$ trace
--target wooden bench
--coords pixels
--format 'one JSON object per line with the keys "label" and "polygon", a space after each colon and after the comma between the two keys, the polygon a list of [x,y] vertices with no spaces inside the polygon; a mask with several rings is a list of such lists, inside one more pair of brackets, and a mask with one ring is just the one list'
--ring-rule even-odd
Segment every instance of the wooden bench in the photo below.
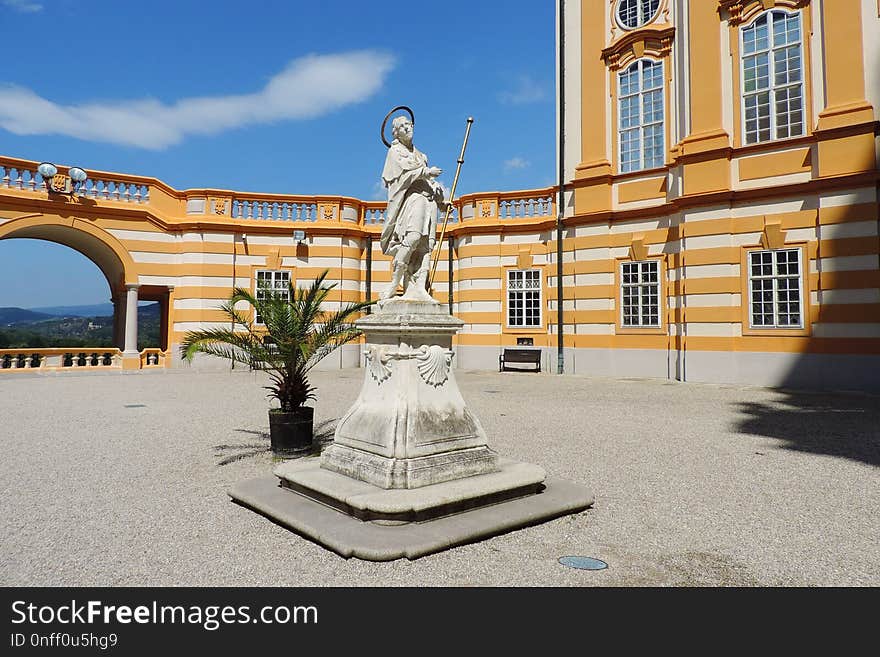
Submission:
{"label": "wooden bench", "polygon": [[[499,371],[506,371],[508,363],[527,364],[535,365],[537,373],[541,371],[541,350],[537,349],[505,348],[499,358]],[[523,371],[518,368],[513,368],[513,371]]]}

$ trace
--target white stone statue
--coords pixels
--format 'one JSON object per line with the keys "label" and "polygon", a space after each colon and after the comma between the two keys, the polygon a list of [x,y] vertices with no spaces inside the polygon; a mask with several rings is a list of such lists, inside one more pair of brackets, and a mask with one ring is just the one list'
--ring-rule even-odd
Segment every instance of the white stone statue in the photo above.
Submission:
{"label": "white stone statue", "polygon": [[393,141],[389,148],[382,174],[383,183],[388,190],[388,201],[385,221],[380,241],[383,253],[392,256],[392,281],[379,298],[386,300],[394,296],[400,284],[403,288],[403,298],[408,300],[433,301],[426,289],[426,283],[431,264],[431,256],[435,243],[438,210],[445,211],[447,207],[441,186],[436,179],[442,172],[438,167],[428,167],[426,155],[413,146],[413,122],[405,116],[397,116],[392,123]]}

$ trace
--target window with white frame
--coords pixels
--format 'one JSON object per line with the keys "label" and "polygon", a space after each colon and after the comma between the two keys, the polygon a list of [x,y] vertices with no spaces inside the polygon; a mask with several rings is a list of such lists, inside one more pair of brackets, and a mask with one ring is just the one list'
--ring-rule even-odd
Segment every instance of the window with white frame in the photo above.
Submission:
{"label": "window with white frame", "polygon": [[654,18],[659,8],[660,0],[619,0],[617,6],[616,14],[618,22],[624,29],[633,29],[641,26],[647,23]]}
{"label": "window with white frame", "polygon": [[510,269],[507,276],[507,311],[508,319],[507,323],[509,327],[540,327],[542,323],[542,288],[541,273],[539,269],[519,270]]}
{"label": "window with white frame", "polygon": [[[270,295],[282,298],[289,300],[290,296],[289,283],[290,285],[290,272],[279,270],[260,270],[256,272],[255,298],[260,299],[266,299]],[[255,323],[262,324],[264,319],[256,312]]]}
{"label": "window with white frame", "polygon": [[619,135],[620,169],[622,173],[664,166],[664,105],[663,62],[643,59],[635,62],[618,74],[619,88]]}
{"label": "window with white frame", "polygon": [[803,328],[803,318],[801,249],[781,249],[749,252],[749,297],[750,327],[755,328]]}
{"label": "window with white frame", "polygon": [[741,30],[742,40],[742,103],[745,145],[804,135],[804,102],[801,16],[797,13],[791,14],[784,11],[776,10],[765,13]]}
{"label": "window with white frame", "polygon": [[650,261],[625,262],[621,263],[621,323],[622,327],[638,328],[649,327],[660,328],[660,273],[659,260]]}

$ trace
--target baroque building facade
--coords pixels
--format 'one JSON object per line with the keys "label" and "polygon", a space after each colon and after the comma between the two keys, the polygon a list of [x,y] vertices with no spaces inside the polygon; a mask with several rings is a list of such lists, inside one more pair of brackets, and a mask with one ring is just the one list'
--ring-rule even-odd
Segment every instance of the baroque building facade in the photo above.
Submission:
{"label": "baroque building facade", "polygon": [[[558,10],[560,187],[511,192],[487,192],[462,196],[441,248],[433,294],[466,324],[454,343],[458,368],[496,369],[501,349],[525,345],[542,351],[542,371],[590,375],[817,388],[880,390],[880,237],[878,233],[878,110],[880,98],[880,9],[877,0],[560,0]],[[376,297],[391,275],[379,243],[385,204],[346,197],[248,193],[214,189],[175,190],[158,179],[92,170],[74,195],[51,194],[34,161],[0,157],[0,239],[24,237],[56,241],[81,251],[101,268],[113,292],[117,348],[110,359],[67,359],[49,349],[41,360],[24,353],[0,353],[2,372],[75,363],[137,368],[179,366],[178,346],[188,330],[228,323],[218,307],[234,287],[309,285],[325,268],[336,285],[331,304]],[[162,345],[149,353],[137,352],[136,304],[142,299],[159,301],[162,311]],[[360,345],[342,347],[323,364],[327,367],[357,367],[363,362]],[[70,185],[62,166],[58,185]]]}
{"label": "baroque building facade", "polygon": [[880,385],[880,253],[878,237],[878,112],[880,101],[880,6],[875,0],[571,0],[563,3],[564,163],[567,189],[564,276],[575,371],[761,385],[878,389]]}

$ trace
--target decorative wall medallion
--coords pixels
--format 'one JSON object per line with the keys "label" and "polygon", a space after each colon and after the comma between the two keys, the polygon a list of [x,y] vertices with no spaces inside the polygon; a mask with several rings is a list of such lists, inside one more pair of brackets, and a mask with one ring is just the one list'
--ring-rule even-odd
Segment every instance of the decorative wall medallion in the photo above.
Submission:
{"label": "decorative wall medallion", "polygon": [[447,380],[453,352],[437,345],[431,345],[430,347],[426,346],[421,347],[420,352],[415,356],[418,362],[417,366],[422,379],[429,385],[436,387],[443,385]]}
{"label": "decorative wall medallion", "polygon": [[213,204],[214,213],[218,215],[224,215],[226,212],[226,206],[225,199],[220,198],[216,198],[212,200]]}
{"label": "decorative wall medallion", "polygon": [[367,363],[370,375],[380,384],[390,377],[392,369],[388,363],[390,359],[385,346],[368,346],[366,350],[366,355]]}
{"label": "decorative wall medallion", "polygon": [[493,205],[492,201],[485,200],[481,202],[481,217],[492,217]]}
{"label": "decorative wall medallion", "polygon": [[322,211],[322,217],[324,221],[330,221],[334,220],[335,216],[335,207],[331,205],[324,205]]}

